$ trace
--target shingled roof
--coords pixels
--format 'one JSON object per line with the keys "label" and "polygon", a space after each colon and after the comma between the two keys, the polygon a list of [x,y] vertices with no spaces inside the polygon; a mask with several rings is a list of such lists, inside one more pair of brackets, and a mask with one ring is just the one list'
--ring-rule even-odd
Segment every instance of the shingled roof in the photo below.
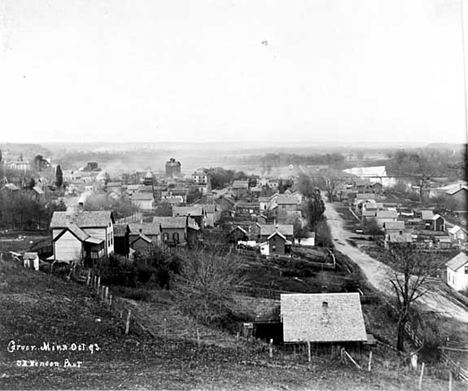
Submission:
{"label": "shingled roof", "polygon": [[203,211],[203,207],[199,206],[195,206],[193,207],[187,206],[189,207],[173,207],[172,211],[173,217],[180,216],[202,216],[204,215]]}
{"label": "shingled roof", "polygon": [[449,268],[454,271],[456,271],[468,263],[468,257],[466,253],[462,252],[447,262],[446,265]]}
{"label": "shingled roof", "polygon": [[285,204],[289,204],[296,205],[299,203],[297,196],[290,194],[279,194],[277,198],[277,204],[281,204],[281,205]]}
{"label": "shingled roof", "polygon": [[53,214],[52,219],[50,224],[50,228],[66,228],[72,223],[76,224],[79,228],[96,227],[104,227],[108,226],[109,222],[114,222],[113,215],[111,211],[90,211],[68,212],[55,211]]}
{"label": "shingled roof", "polygon": [[128,224],[130,231],[131,234],[137,234],[141,233],[145,235],[159,235],[160,233],[160,225],[156,223],[130,223]]}
{"label": "shingled roof", "polygon": [[342,342],[367,341],[367,335],[360,300],[359,293],[323,293],[321,294],[281,294],[281,317],[283,321],[283,333],[285,342]]}
{"label": "shingled roof", "polygon": [[265,236],[263,235],[269,236],[272,234],[277,231],[286,236],[292,236],[293,234],[293,225],[283,225],[279,224],[275,225],[272,224],[268,225],[263,225],[259,224],[260,230],[260,235]]}

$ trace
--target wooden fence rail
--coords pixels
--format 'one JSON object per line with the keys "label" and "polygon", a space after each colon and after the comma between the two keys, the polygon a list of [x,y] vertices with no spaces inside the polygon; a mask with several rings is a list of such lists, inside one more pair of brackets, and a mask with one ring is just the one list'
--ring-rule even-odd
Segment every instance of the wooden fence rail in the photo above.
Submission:
{"label": "wooden fence rail", "polygon": [[441,355],[442,361],[448,366],[449,366],[455,377],[460,379],[466,382],[468,382],[468,369],[462,368],[459,363],[454,361],[444,352],[444,348],[442,346],[441,351],[442,349]]}

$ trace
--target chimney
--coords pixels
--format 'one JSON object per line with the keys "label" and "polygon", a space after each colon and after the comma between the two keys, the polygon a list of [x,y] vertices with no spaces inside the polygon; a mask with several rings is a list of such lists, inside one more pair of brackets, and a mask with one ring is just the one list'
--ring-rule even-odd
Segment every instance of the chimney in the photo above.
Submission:
{"label": "chimney", "polygon": [[323,306],[324,310],[328,309],[328,302],[324,301],[322,303],[322,308]]}

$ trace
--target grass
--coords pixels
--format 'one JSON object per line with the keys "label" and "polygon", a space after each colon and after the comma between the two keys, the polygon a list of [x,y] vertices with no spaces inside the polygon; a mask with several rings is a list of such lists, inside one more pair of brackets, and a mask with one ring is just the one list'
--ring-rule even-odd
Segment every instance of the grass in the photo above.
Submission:
{"label": "grass", "polygon": [[[374,351],[374,366],[372,372],[360,371],[349,363],[340,363],[339,359],[321,355],[313,357],[309,364],[305,354],[298,354],[275,347],[273,358],[269,358],[267,345],[259,341],[236,340],[235,335],[202,325],[179,311],[172,291],[152,291],[150,301],[119,299],[113,312],[85,286],[27,269],[10,260],[1,260],[0,265],[0,305],[2,316],[0,323],[0,343],[3,347],[0,356],[0,389],[153,389],[282,390],[286,389],[349,390],[417,390],[418,375],[402,367],[398,376],[393,352]],[[6,347],[11,340],[27,345],[41,345],[45,343],[98,345],[100,349],[91,354],[89,350],[44,352],[25,351],[7,352]],[[275,301],[238,296],[236,300],[236,312],[252,316],[275,305]],[[379,306],[363,306],[371,331],[389,323]],[[58,361],[62,366],[29,368],[16,366],[17,360]],[[119,315],[121,307],[133,311],[129,336],[123,333],[124,321]],[[423,384],[426,390],[446,389],[446,382],[425,376]],[[81,368],[63,368],[65,359],[75,362],[82,361]],[[361,364],[366,364],[366,354],[354,356]],[[454,391],[466,389],[461,383],[455,382]],[[200,346],[196,343],[199,334]]]}

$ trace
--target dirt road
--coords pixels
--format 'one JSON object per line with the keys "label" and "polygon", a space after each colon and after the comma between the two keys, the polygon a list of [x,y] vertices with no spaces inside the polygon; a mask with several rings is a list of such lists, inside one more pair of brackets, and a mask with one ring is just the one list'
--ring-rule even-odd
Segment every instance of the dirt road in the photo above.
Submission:
{"label": "dirt road", "polygon": [[[387,294],[394,295],[393,289],[389,281],[390,276],[394,274],[393,269],[362,252],[356,247],[352,246],[347,240],[354,235],[344,229],[344,222],[332,203],[326,203],[326,214],[336,248],[336,249],[346,255],[362,269],[370,284],[378,290]],[[448,295],[444,295],[439,289],[427,293],[418,300],[418,304],[427,310],[436,312],[444,316],[452,317],[463,322],[468,323],[468,312],[466,308],[461,306]]]}

